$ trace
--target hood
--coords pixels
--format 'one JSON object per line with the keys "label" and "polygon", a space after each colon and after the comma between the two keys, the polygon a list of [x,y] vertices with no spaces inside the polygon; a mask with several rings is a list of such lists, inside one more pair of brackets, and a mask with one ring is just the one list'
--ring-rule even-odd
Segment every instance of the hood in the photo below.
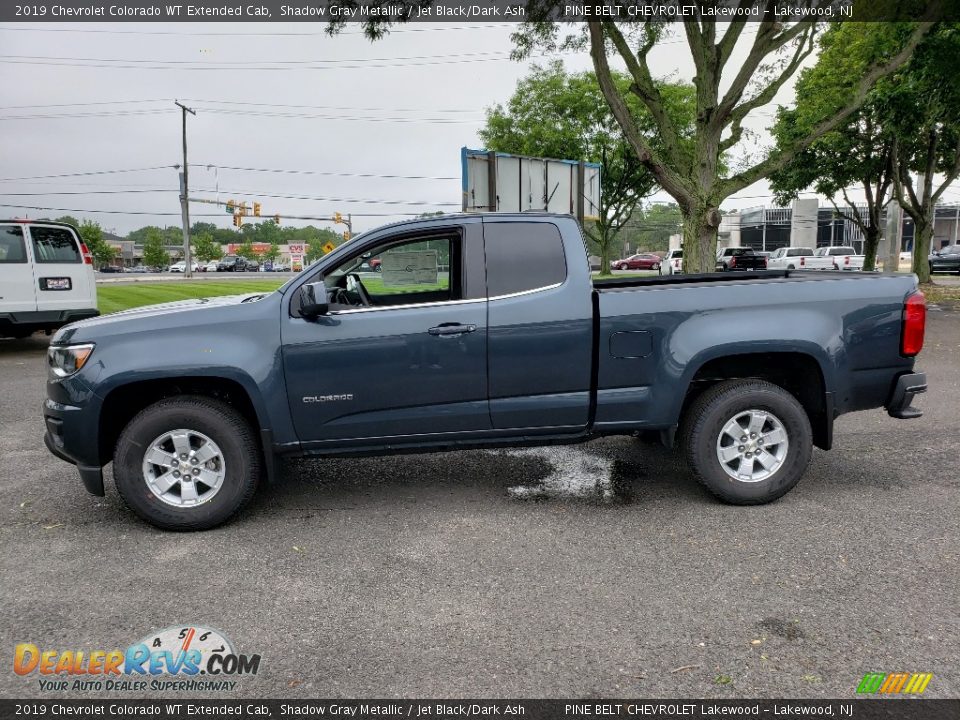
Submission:
{"label": "hood", "polygon": [[108,330],[112,332],[122,331],[123,326],[152,319],[169,320],[177,318],[177,324],[197,324],[207,319],[205,314],[231,306],[255,303],[272,294],[272,292],[259,292],[239,295],[192,299],[139,307],[104,315],[70,324],[60,329],[51,340],[51,344],[63,344],[71,342],[77,334],[83,339],[91,339],[91,333],[87,331]]}

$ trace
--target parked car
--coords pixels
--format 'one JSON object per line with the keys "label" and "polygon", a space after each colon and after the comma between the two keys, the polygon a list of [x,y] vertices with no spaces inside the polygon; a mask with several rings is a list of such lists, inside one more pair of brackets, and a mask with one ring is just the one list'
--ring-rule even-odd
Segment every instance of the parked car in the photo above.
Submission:
{"label": "parked car", "polygon": [[939,251],[932,253],[928,258],[931,273],[956,272],[960,273],[960,245],[955,244],[944,247]]}
{"label": "parked car", "polygon": [[282,262],[278,262],[273,264],[272,269],[273,272],[290,272],[290,265],[286,263]]}
{"label": "parked car", "polygon": [[[181,261],[170,266],[169,271],[173,273],[184,273],[186,269],[186,261]],[[191,262],[191,268],[192,272],[200,272],[200,265],[196,262]]]}
{"label": "parked car", "polygon": [[815,252],[815,257],[820,258],[830,258],[832,261],[832,269],[846,271],[862,271],[864,262],[864,256],[857,254],[854,248],[850,246],[819,247]]}
{"label": "parked car", "polygon": [[719,249],[717,253],[716,266],[717,271],[742,271],[767,269],[767,258],[757,254],[749,247],[728,247]]}
{"label": "parked car", "polygon": [[[829,450],[836,416],[882,406],[895,418],[919,417],[911,402],[926,389],[925,375],[913,368],[924,338],[925,305],[914,276],[852,273],[843,276],[808,273],[787,279],[749,273],[705,274],[694,285],[671,277],[591,279],[578,223],[570,216],[497,213],[438,217],[397,223],[370,232],[324,256],[277,291],[145,307],[64,327],[51,339],[44,420],[49,451],[75,465],[88,491],[104,495],[102,467],[111,462],[116,489],[137,515],[158,527],[194,531],[222,524],[249,501],[261,481],[274,481],[280,455],[356,456],[517,444],[575,442],[598,436],[657,430],[666,446],[679,442],[699,481],[724,501],[748,505],[770,502],[787,493],[804,474],[815,446]],[[366,254],[409,253],[418,289],[365,282],[357,271]],[[421,249],[426,238],[453,261],[448,274],[438,272],[437,256]]]}
{"label": "parked car", "polygon": [[96,286],[93,258],[74,227],[64,223],[44,221],[0,220],[0,337],[25,338],[37,331],[51,331],[76,320],[98,316]]}
{"label": "parked car", "polygon": [[151,269],[146,267],[142,265],[138,265],[125,268],[125,272],[127,273],[142,274],[146,273],[151,272]]}
{"label": "parked car", "polygon": [[217,272],[237,272],[246,271],[248,263],[244,258],[236,255],[227,255],[218,261],[217,266]]}
{"label": "parked car", "polygon": [[626,258],[611,261],[611,269],[628,270],[659,270],[662,263],[662,258],[658,255],[651,253],[639,253]]}
{"label": "parked car", "polygon": [[259,270],[261,264],[258,260],[248,259],[246,262],[246,271],[255,272]]}
{"label": "parked car", "polygon": [[214,260],[208,262],[201,266],[201,271],[206,272],[218,272],[218,261]]}
{"label": "parked car", "polygon": [[829,257],[817,257],[813,248],[803,247],[782,247],[774,251],[769,260],[767,265],[769,269],[784,270],[807,270],[816,269],[821,270],[832,269],[834,261]]}
{"label": "parked car", "polygon": [[663,259],[660,269],[660,275],[672,275],[682,273],[682,249],[669,250]]}
{"label": "parked car", "polygon": [[120,273],[124,272],[124,268],[122,266],[108,265],[104,265],[99,268],[99,273]]}

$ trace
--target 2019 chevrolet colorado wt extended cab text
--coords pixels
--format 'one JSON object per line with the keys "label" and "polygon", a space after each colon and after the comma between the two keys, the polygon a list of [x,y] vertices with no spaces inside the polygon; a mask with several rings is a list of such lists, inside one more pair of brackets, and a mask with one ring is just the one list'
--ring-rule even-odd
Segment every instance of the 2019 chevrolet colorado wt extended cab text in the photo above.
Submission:
{"label": "2019 chevrolet colorado wt extended cab text", "polygon": [[[913,369],[923,341],[925,305],[912,276],[770,271],[592,281],[578,224],[568,215],[451,215],[394,224],[360,235],[315,263],[275,292],[145,307],[75,323],[58,331],[50,346],[48,396],[44,406],[47,446],[54,454],[76,465],[88,491],[104,495],[102,467],[112,461],[116,489],[139,516],[163,529],[204,529],[225,522],[249,500],[261,479],[273,480],[276,459],[284,454],[351,455],[577,442],[601,435],[658,431],[665,445],[681,444],[697,477],[722,500],[743,504],[768,503],[792,489],[805,471],[814,446],[830,449],[834,419],[844,412],[882,407],[899,419],[918,416],[910,401],[927,387],[925,377]],[[360,272],[373,260],[379,261],[379,272]]]}

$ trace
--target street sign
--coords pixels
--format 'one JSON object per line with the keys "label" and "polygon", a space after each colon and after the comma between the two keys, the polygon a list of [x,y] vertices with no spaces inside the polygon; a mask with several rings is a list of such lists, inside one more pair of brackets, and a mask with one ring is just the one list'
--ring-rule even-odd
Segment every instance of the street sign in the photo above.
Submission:
{"label": "street sign", "polygon": [[322,249],[325,255],[333,251],[336,247],[332,242],[328,242],[322,246]]}

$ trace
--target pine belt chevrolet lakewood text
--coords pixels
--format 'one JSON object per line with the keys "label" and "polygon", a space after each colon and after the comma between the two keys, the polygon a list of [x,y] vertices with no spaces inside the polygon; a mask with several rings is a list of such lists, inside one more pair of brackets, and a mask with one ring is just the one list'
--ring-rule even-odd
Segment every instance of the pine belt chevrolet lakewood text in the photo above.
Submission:
{"label": "pine belt chevrolet lakewood text", "polygon": [[775,271],[592,280],[578,224],[568,215],[454,215],[394,224],[363,234],[333,251],[273,293],[173,303],[117,313],[68,325],[55,334],[49,350],[48,398],[44,406],[47,448],[76,466],[89,492],[104,495],[102,467],[112,461],[117,491],[137,514],[158,527],[187,530],[216,527],[248,502],[261,479],[272,480],[281,454],[354,455],[583,441],[594,436],[658,431],[664,444],[680,443],[695,474],[712,493],[733,504],[769,503],[789,491],[804,473],[814,446],[830,449],[834,418],[849,411],[884,407],[893,418],[919,417],[910,401],[926,389],[925,375],[913,371],[923,340],[926,308],[913,276]]}

